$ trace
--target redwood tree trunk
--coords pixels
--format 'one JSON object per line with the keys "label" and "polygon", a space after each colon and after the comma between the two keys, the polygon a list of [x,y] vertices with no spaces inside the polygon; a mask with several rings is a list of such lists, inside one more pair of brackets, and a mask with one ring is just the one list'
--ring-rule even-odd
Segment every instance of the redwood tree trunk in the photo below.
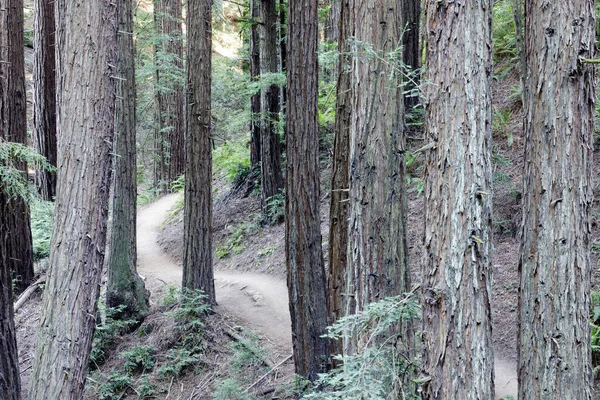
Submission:
{"label": "redwood tree trunk", "polygon": [[320,224],[319,203],[319,183],[317,101],[318,70],[317,65],[317,0],[289,0],[288,51],[289,69],[287,83],[289,96],[288,109],[287,166],[286,181],[286,257],[295,367],[296,373],[309,380],[315,380],[318,373],[327,370],[329,366],[329,341],[321,337],[325,332],[327,324],[327,307],[326,282],[323,259]]}
{"label": "redwood tree trunk", "polygon": [[[250,31],[250,39],[249,43],[250,49],[250,77],[252,81],[258,80],[260,75],[260,46],[258,28],[258,21],[260,13],[260,9],[259,0],[250,0],[250,16],[251,20]],[[251,123],[250,158],[252,171],[259,167],[261,152],[260,142],[261,138],[260,120],[261,104],[261,97],[259,93],[252,95],[250,101]]]}
{"label": "redwood tree trunk", "polygon": [[137,199],[136,170],[136,99],[133,33],[133,0],[125,0],[119,4],[117,13],[119,30],[118,35],[117,76],[123,79],[116,80],[115,131],[113,164],[115,173],[113,179],[112,214],[110,225],[110,241],[108,259],[108,279],[106,297],[108,307],[125,306],[123,318],[141,320],[147,315],[149,307],[148,294],[143,281],[137,273],[136,266],[137,255],[136,234],[136,205]]}
{"label": "redwood tree trunk", "polygon": [[528,0],[525,4],[525,40],[527,75],[527,87],[525,99],[526,119],[525,123],[526,139],[522,240],[519,268],[521,278],[519,304],[519,399],[590,399],[592,382],[589,314],[590,272],[590,209],[593,198],[592,162],[594,106],[594,67],[581,63],[580,58],[593,58],[595,37],[594,4],[593,0],[578,0],[566,2],[551,2]]}
{"label": "redwood tree trunk", "polygon": [[[56,106],[55,41],[55,23],[54,0],[35,0],[34,4],[35,24],[34,31],[33,98],[33,134],[36,150],[45,157],[52,166],[56,166],[57,153],[56,132]],[[38,191],[44,200],[52,201],[56,195],[56,173],[38,169],[35,180]]]}
{"label": "redwood tree trunk", "polygon": [[115,74],[117,40],[116,7],[111,1],[56,0],[57,34],[57,87],[58,135],[59,139],[57,195],[50,255],[50,264],[42,309],[42,317],[37,339],[35,361],[31,378],[30,399],[82,399],[96,319],[96,311],[104,259],[111,167],[111,155],[114,130]]}
{"label": "redwood tree trunk", "polygon": [[443,0],[427,2],[427,58],[428,72],[425,92],[426,104],[426,142],[432,146],[426,153],[425,190],[425,221],[422,300],[423,314],[424,372],[431,378],[424,391],[424,399],[494,399],[492,320],[490,301],[492,270],[492,238],[491,85],[492,68],[491,61],[491,0],[460,2]]}
{"label": "redwood tree trunk", "polygon": [[414,107],[420,103],[420,98],[418,94],[420,79],[420,66],[421,54],[419,44],[420,30],[421,0],[402,0],[402,17],[404,26],[403,39],[403,62],[410,78],[406,82],[406,84],[403,89],[405,91],[404,102],[406,113],[410,113]]}
{"label": "redwood tree trunk", "polygon": [[330,6],[325,23],[324,30],[324,36],[327,41],[331,42],[335,42],[340,40],[339,31],[340,23],[340,19],[343,18],[343,7],[341,3],[345,0],[328,0]]}
{"label": "redwood tree trunk", "polygon": [[187,164],[185,177],[184,236],[183,279],[183,287],[187,289],[201,289],[206,294],[210,305],[216,305],[212,259],[212,179],[211,130],[211,4],[211,0],[187,0],[187,102],[187,130],[186,134],[187,152]]}
{"label": "redwood tree trunk", "polygon": [[[348,200],[349,174],[349,136],[352,111],[351,82],[351,60],[348,39],[354,36],[353,26],[349,4],[349,0],[340,0],[341,14],[338,45],[339,57],[339,71],[337,85],[336,112],[332,179],[331,186],[329,249],[328,300],[329,315],[331,324],[344,315],[345,298],[343,294],[345,290],[345,277],[347,266],[348,240]],[[340,341],[334,341],[332,348],[332,354],[342,354],[342,347]]]}
{"label": "redwood tree trunk", "polygon": [[[279,130],[280,92],[278,85],[272,84],[261,90],[261,142],[260,146],[261,156],[262,207],[264,215],[268,218],[268,203],[271,198],[279,193],[284,186],[281,163],[281,150]],[[259,30],[260,36],[260,70],[261,74],[278,72],[279,61],[277,53],[278,49],[277,20],[276,0],[260,0],[260,6],[261,22]]]}
{"label": "redwood tree trunk", "polygon": [[[0,85],[4,86],[0,106],[0,138],[6,141],[27,144],[25,73],[24,66],[23,0],[0,0],[0,26],[2,33],[0,44]],[[6,250],[9,255],[11,276],[16,282],[18,292],[24,289],[32,282],[34,274],[32,242],[30,226],[30,214],[28,205],[23,198],[12,199],[7,210],[6,227],[10,233]],[[26,175],[26,165],[22,163],[17,163],[18,168]]]}
{"label": "redwood tree trunk", "polygon": [[[352,72],[352,88],[349,157],[350,166],[349,189],[348,267],[346,273],[346,303],[346,315],[364,310],[368,304],[387,297],[401,294],[410,290],[410,274],[407,261],[405,166],[405,148],[403,130],[403,97],[400,89],[397,72],[402,63],[401,58],[390,58],[401,40],[402,20],[400,3],[394,0],[384,0],[375,8],[360,0],[353,0],[350,4],[354,36],[362,47],[353,49]],[[353,340],[347,342],[344,351],[352,352]],[[362,51],[363,43],[371,50]]]}

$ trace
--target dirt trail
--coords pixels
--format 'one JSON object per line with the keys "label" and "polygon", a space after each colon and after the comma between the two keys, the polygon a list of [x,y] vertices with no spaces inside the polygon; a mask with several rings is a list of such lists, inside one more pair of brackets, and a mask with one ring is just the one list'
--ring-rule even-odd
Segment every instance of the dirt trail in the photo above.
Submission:
{"label": "dirt trail", "polygon": [[[263,337],[270,341],[275,348],[291,352],[291,325],[288,304],[288,298],[286,282],[280,279],[269,276],[242,272],[221,272],[217,270],[215,274],[215,281],[218,309],[232,315],[245,322],[245,327],[260,332]],[[164,197],[140,210],[138,214],[138,271],[146,280],[147,286],[154,294],[165,282],[177,286],[181,285],[182,273],[181,266],[163,253],[157,243],[158,230],[178,198],[179,194],[172,194]],[[497,399],[509,396],[517,397],[517,387],[516,366],[514,362],[495,357],[495,382]]]}

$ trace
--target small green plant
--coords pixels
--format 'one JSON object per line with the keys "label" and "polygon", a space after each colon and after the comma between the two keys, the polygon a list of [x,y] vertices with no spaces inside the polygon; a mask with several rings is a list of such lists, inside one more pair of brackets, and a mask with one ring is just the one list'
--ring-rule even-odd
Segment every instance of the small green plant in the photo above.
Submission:
{"label": "small green plant", "polygon": [[184,290],[180,296],[179,305],[167,314],[172,315],[177,325],[179,336],[178,345],[195,353],[201,353],[204,349],[204,320],[210,309],[206,301],[206,296],[202,291],[198,290],[192,291]]}
{"label": "small green plant", "polygon": [[33,256],[36,261],[49,257],[50,246],[52,230],[54,207],[54,203],[35,198],[30,204],[31,216],[31,229],[33,245]]}
{"label": "small green plant", "polygon": [[600,291],[592,291],[590,295],[591,311],[590,320],[591,332],[590,336],[592,353],[593,373],[595,377],[600,373]]}
{"label": "small green plant", "polygon": [[166,355],[166,361],[158,370],[159,377],[164,378],[172,376],[181,376],[189,370],[195,367],[200,359],[200,355],[194,354],[189,350],[184,348],[170,349]]}
{"label": "small green plant", "polygon": [[185,186],[185,175],[180,175],[177,179],[170,184],[170,191],[173,193],[177,192],[181,192],[184,190]]}
{"label": "small green plant", "polygon": [[267,218],[270,224],[274,225],[283,222],[285,215],[285,193],[279,193],[267,199],[266,204],[267,202],[266,210]]}
{"label": "small green plant", "polygon": [[126,307],[125,305],[113,308],[104,306],[103,302],[100,299],[98,307],[98,315],[104,314],[104,318],[100,318],[101,322],[96,327],[94,334],[91,353],[90,354],[89,368],[92,370],[96,369],[103,364],[107,357],[108,348],[115,343],[117,337],[128,331],[138,323],[134,320],[125,320],[119,319]]}
{"label": "small green plant", "polygon": [[27,165],[38,170],[55,171],[54,167],[50,165],[44,157],[29,147],[20,143],[8,142],[0,137],[0,190],[4,191],[10,199],[19,197],[28,201],[34,196],[34,192],[27,181],[27,173],[23,169],[23,165]]}
{"label": "small green plant", "polygon": [[414,320],[420,317],[420,307],[416,299],[416,290],[404,296],[390,297],[369,305],[364,311],[342,318],[328,329],[328,337],[337,340],[344,338],[352,340],[359,338],[355,354],[335,357],[343,363],[333,370],[321,376],[316,384],[326,390],[308,394],[303,398],[310,399],[332,400],[353,399],[417,399],[410,388],[418,370],[418,360],[409,358],[407,350],[411,339],[404,338],[399,334],[393,333],[392,327],[396,327],[402,321]]}
{"label": "small green plant", "polygon": [[220,259],[226,258],[232,254],[241,254],[247,246],[247,238],[251,235],[256,234],[260,229],[260,215],[256,214],[251,214],[249,219],[234,226],[228,227],[229,233],[222,243],[217,244],[215,251],[217,257]]}
{"label": "small green plant", "polygon": [[278,246],[279,245],[271,245],[259,250],[258,253],[258,254],[260,257],[264,257],[268,256],[272,254],[277,250]]}
{"label": "small green plant", "polygon": [[232,182],[239,181],[249,174],[250,170],[250,157],[248,147],[241,141],[230,142],[226,142],[213,151],[213,165],[216,173],[225,177],[227,181]]}
{"label": "small green plant", "polygon": [[166,307],[170,307],[178,303],[180,298],[181,293],[181,289],[173,284],[168,284],[164,286],[162,304]]}
{"label": "small green plant", "polygon": [[125,360],[124,367],[130,375],[131,374],[137,372],[143,373],[147,371],[151,371],[154,367],[155,364],[153,356],[154,350],[153,346],[149,345],[135,345],[129,349],[122,351],[119,356]]}
{"label": "small green plant", "polygon": [[493,119],[492,124],[493,134],[506,137],[508,147],[512,147],[514,141],[514,137],[510,129],[510,121],[511,115],[509,110],[503,109],[505,110],[495,110]]}
{"label": "small green plant", "polygon": [[123,398],[129,388],[132,387],[133,381],[131,376],[119,370],[116,370],[106,377],[105,376],[104,382],[100,384],[98,396],[100,400],[118,400]]}

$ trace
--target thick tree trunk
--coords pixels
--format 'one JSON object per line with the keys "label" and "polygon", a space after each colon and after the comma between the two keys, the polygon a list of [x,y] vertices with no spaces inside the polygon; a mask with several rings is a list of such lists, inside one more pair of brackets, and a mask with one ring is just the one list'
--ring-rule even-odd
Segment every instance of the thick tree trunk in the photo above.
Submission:
{"label": "thick tree trunk", "polygon": [[[0,44],[0,85],[4,86],[0,106],[0,138],[6,141],[27,144],[25,75],[24,64],[23,9],[23,0],[0,0],[0,26],[2,33]],[[9,254],[11,276],[16,282],[18,292],[25,289],[32,282],[34,274],[32,242],[30,226],[30,216],[29,207],[24,199],[18,198],[10,202],[9,214],[6,218],[7,228],[10,233],[8,250]],[[26,175],[26,165],[22,163],[17,163],[18,168]]]}
{"label": "thick tree trunk", "polygon": [[[281,73],[287,76],[286,57],[287,59],[287,34],[286,30],[287,22],[287,13],[286,15],[287,6],[284,0],[279,0],[279,44],[280,66]],[[280,150],[285,151],[285,146],[287,131],[286,123],[287,107],[287,87],[284,86],[280,88],[281,90],[281,111],[283,120],[281,132],[281,139],[282,145]]]}
{"label": "thick tree trunk", "polygon": [[[345,277],[347,266],[348,242],[348,201],[349,175],[349,137],[352,112],[351,81],[352,77],[349,38],[354,36],[349,0],[339,0],[341,16],[339,30],[338,46],[339,56],[339,71],[337,85],[336,112],[332,179],[331,186],[329,249],[328,302],[330,325],[343,316],[344,316],[345,302],[344,294],[346,282]],[[342,354],[342,348],[341,341],[334,341],[332,347],[332,354]]]}
{"label": "thick tree trunk", "polygon": [[420,102],[420,98],[418,94],[420,79],[420,62],[421,56],[419,44],[420,30],[421,4],[421,0],[402,0],[402,18],[404,26],[403,37],[403,60],[409,79],[406,80],[406,85],[402,88],[405,92],[404,99],[404,105],[406,113],[410,113]]}
{"label": "thick tree trunk", "polygon": [[491,81],[492,72],[491,57],[491,0],[465,2],[443,1],[427,1],[427,17],[428,47],[427,51],[428,83],[425,90],[426,108],[426,142],[433,146],[426,154],[425,191],[425,221],[423,275],[423,315],[424,371],[431,379],[424,391],[424,399],[494,399],[492,324],[490,301],[492,273],[491,251],[492,242]]}
{"label": "thick tree trunk", "polygon": [[[348,267],[346,271],[346,294],[346,315],[361,311],[370,303],[387,297],[401,294],[410,290],[410,274],[407,261],[405,171],[403,123],[403,98],[399,85],[397,72],[403,61],[397,58],[389,59],[401,40],[402,25],[400,3],[393,0],[384,0],[379,7],[371,7],[359,0],[354,0],[350,3],[354,36],[361,47],[354,49],[355,56],[352,61],[352,88],[349,157],[350,166],[349,189]],[[352,352],[357,337],[345,343],[344,351]],[[367,51],[361,50],[364,43],[371,49]],[[408,327],[405,334],[410,335]]]}
{"label": "thick tree trunk", "polygon": [[115,128],[113,168],[114,166],[112,208],[112,218],[110,222],[110,241],[108,259],[108,279],[106,297],[108,307],[126,306],[122,318],[141,320],[147,315],[149,307],[148,296],[144,283],[137,273],[136,266],[137,255],[136,236],[136,206],[137,196],[136,173],[136,99],[133,33],[133,0],[124,0],[117,10],[119,30],[118,35],[117,74],[118,78],[116,82]]}
{"label": "thick tree trunk", "polygon": [[519,268],[521,278],[519,304],[519,399],[590,399],[592,382],[589,313],[590,273],[590,210],[593,198],[592,162],[594,106],[594,67],[583,63],[580,58],[593,58],[595,37],[594,4],[593,0],[579,0],[567,2],[551,2],[528,0],[525,4],[525,42],[527,66],[526,115],[526,141],[522,241]]}
{"label": "thick tree trunk", "polygon": [[185,187],[183,281],[183,287],[187,289],[202,289],[207,296],[210,305],[216,305],[212,259],[212,179],[211,130],[211,4],[211,0],[187,0],[187,27],[188,31],[187,50],[187,130],[186,134],[187,152],[187,164],[185,176]]}
{"label": "thick tree trunk", "polygon": [[[249,47],[250,47],[250,77],[252,81],[258,80],[260,75],[260,46],[258,28],[260,9],[259,0],[250,0],[250,18],[251,18]],[[258,169],[261,158],[261,149],[260,145],[261,135],[260,123],[261,101],[260,92],[252,95],[250,101],[251,123],[250,158],[252,170]]]}
{"label": "thick tree trunk", "polygon": [[96,313],[105,249],[111,166],[111,155],[114,132],[115,77],[117,39],[116,6],[109,1],[57,0],[55,4],[57,12],[57,99],[59,148],[58,153],[58,185],[50,258],[50,265],[42,310],[42,318],[36,344],[36,355],[31,380],[30,399],[82,399],[96,319]]}
{"label": "thick tree trunk", "polygon": [[[34,30],[33,99],[33,134],[36,150],[45,157],[52,166],[56,166],[57,151],[56,134],[56,104],[55,23],[54,0],[34,0],[35,25]],[[38,191],[44,200],[52,201],[56,195],[56,173],[39,169],[36,173],[35,181]]]}
{"label": "thick tree trunk", "polygon": [[329,341],[321,337],[325,332],[327,321],[327,308],[326,281],[322,249],[319,207],[319,183],[317,101],[318,70],[317,63],[317,0],[289,0],[289,14],[288,34],[289,52],[288,57],[290,61],[287,82],[289,92],[286,189],[286,257],[295,367],[296,373],[310,380],[316,380],[317,374],[329,369]]}
{"label": "thick tree trunk", "polygon": [[[279,130],[280,92],[278,85],[271,84],[261,90],[261,142],[260,146],[261,158],[262,207],[265,218],[268,218],[268,202],[274,196],[280,193],[284,186],[281,163],[281,150]],[[259,31],[260,35],[260,74],[277,73],[279,62],[277,53],[278,49],[277,20],[276,0],[260,0],[260,6],[261,22]]]}
{"label": "thick tree trunk", "polygon": [[158,89],[157,94],[158,115],[157,116],[159,133],[157,138],[160,142],[157,147],[160,159],[158,170],[160,174],[159,185],[161,192],[166,193],[168,185],[184,173],[185,167],[184,99],[182,82],[177,78],[183,69],[182,18],[182,0],[154,0],[156,33],[160,36],[156,55],[157,67],[156,77]]}

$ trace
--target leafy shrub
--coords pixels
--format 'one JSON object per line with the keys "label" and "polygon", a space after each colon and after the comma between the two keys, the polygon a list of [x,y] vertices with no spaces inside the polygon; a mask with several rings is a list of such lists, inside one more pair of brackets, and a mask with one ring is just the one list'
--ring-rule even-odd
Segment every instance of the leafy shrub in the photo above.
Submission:
{"label": "leafy shrub", "polygon": [[513,9],[512,4],[510,0],[499,0],[501,1],[496,1],[493,7],[493,18],[494,22],[492,31],[493,43],[493,55],[494,61],[498,62],[506,59],[511,60],[517,57],[516,40]]}
{"label": "leafy shrub", "polygon": [[172,376],[178,376],[182,375],[192,367],[196,365],[200,359],[200,355],[194,354],[189,350],[184,348],[180,348],[176,349],[172,349],[167,352],[166,357],[167,361],[157,370],[160,377],[165,378]]}
{"label": "leafy shrub", "polygon": [[126,307],[124,304],[114,308],[111,307],[105,308],[102,301],[99,301],[98,314],[104,313],[104,318],[97,318],[100,322],[96,327],[94,334],[91,353],[90,352],[89,368],[92,370],[96,369],[106,361],[108,348],[115,343],[117,337],[126,332],[131,331],[129,330],[139,322],[135,320],[125,320],[119,319]]}
{"label": "leafy shrub", "polygon": [[30,202],[31,218],[31,229],[33,244],[33,256],[35,261],[49,257],[50,246],[52,231],[54,207],[54,203],[36,198]]}
{"label": "leafy shrub", "polygon": [[260,229],[260,215],[256,214],[251,214],[249,220],[240,223],[234,226],[228,227],[229,233],[223,242],[217,245],[215,251],[218,258],[221,259],[226,258],[232,254],[230,253],[239,254],[247,247],[247,237],[257,233]]}
{"label": "leafy shrub", "polygon": [[[393,329],[402,321],[414,320],[420,317],[420,308],[414,291],[405,296],[390,297],[369,305],[364,311],[342,318],[329,328],[327,336],[335,340],[350,339],[354,337],[366,338],[360,341],[354,355],[335,356],[342,362],[341,366],[321,376],[316,384],[327,389],[322,392],[307,394],[304,398],[326,400],[357,399],[411,399],[413,391],[406,388],[412,385],[417,369],[417,359],[412,359],[399,334],[393,334]],[[382,339],[372,341],[376,337]]]}
{"label": "leafy shrub", "polygon": [[250,159],[249,148],[243,143],[239,141],[235,142],[227,142],[215,149],[213,153],[213,165],[216,172],[224,176],[229,182],[233,182],[248,174],[250,170]]}
{"label": "leafy shrub", "polygon": [[129,349],[125,350],[120,353],[120,358],[125,359],[124,367],[129,374],[136,372],[143,372],[152,370],[154,367],[154,360],[153,356],[154,350],[153,346],[149,345],[135,345]]}

